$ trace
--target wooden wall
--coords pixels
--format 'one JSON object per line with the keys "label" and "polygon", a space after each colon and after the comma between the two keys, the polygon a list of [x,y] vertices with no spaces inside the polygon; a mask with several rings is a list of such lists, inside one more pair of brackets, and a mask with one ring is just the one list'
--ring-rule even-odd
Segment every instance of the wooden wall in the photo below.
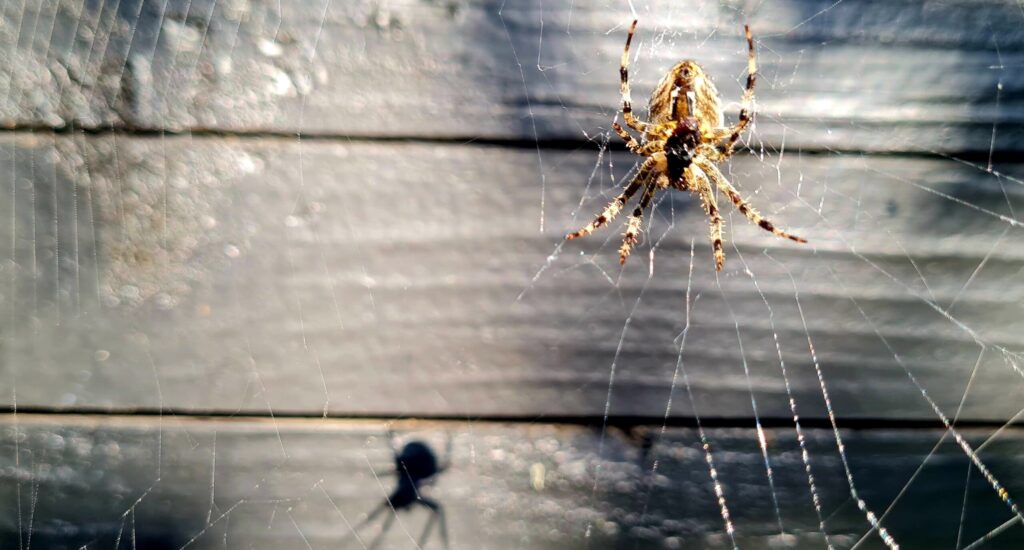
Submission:
{"label": "wooden wall", "polygon": [[[433,490],[447,507],[453,547],[730,546],[694,425],[705,419],[741,546],[781,545],[851,547],[870,527],[852,497],[822,393],[824,379],[844,442],[861,495],[878,515],[907,487],[885,524],[906,547],[951,547],[977,539],[1012,516],[977,471],[965,487],[968,459],[959,447],[945,443],[939,413],[970,425],[967,439],[978,445],[1024,407],[1022,396],[1024,144],[1024,11],[1017,2],[635,2],[640,21],[633,71],[634,97],[643,97],[672,62],[692,55],[714,75],[734,119],[744,76],[743,22],[756,31],[760,66],[756,125],[726,173],[769,218],[812,241],[805,247],[773,238],[729,213],[725,271],[715,274],[699,203],[678,193],[662,196],[640,249],[623,269],[617,264],[618,228],[562,243],[614,194],[636,159],[608,136],[618,108],[618,61],[631,8],[620,2],[229,0],[11,0],[0,11],[0,205],[0,400],[10,413],[0,421],[0,546],[112,546],[116,543],[147,547],[323,547],[347,544],[345,522],[372,508],[394,481],[372,475],[390,464],[384,428],[392,419],[431,419],[396,424],[402,442],[421,437],[441,451],[452,433],[454,464]],[[1020,432],[1004,429],[978,457],[1002,483],[1019,495]],[[777,478],[765,477],[754,417],[771,426],[766,444]],[[827,522],[820,528],[806,481],[810,462]],[[1020,545],[1024,532],[1019,525],[995,536],[992,544]],[[794,406],[810,446],[805,464],[793,428]],[[530,483],[534,463],[552,476],[543,490]],[[387,541],[399,548],[412,543],[397,526]],[[921,531],[944,517],[954,528]],[[406,516],[414,536],[425,516]],[[928,456],[921,480],[907,481]]]}

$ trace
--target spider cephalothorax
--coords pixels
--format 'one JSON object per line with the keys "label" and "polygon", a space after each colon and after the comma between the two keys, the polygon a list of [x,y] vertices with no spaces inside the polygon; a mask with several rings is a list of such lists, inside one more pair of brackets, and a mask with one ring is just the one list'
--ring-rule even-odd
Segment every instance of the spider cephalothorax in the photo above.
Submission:
{"label": "spider cephalothorax", "polygon": [[633,116],[628,79],[629,48],[638,22],[634,19],[628,34],[620,65],[621,87],[623,117],[628,126],[643,136],[641,143],[616,122],[611,125],[631,151],[646,158],[625,188],[589,225],[565,237],[569,240],[587,235],[612,220],[639,189],[644,188],[639,203],[629,218],[620,253],[620,262],[624,263],[638,239],[644,210],[650,205],[656,190],[671,187],[698,193],[711,224],[711,237],[717,271],[721,271],[725,259],[722,241],[722,219],[717,206],[715,188],[724,193],[743,215],[754,224],[778,236],[803,243],[807,240],[782,231],[757,213],[740,195],[715,165],[731,157],[741,134],[752,118],[751,106],[757,71],[753,38],[748,26],[744,28],[748,47],[748,76],[738,123],[726,128],[717,89],[702,67],[693,60],[680,61],[662,79],[653,92],[649,104],[649,121],[643,122]]}

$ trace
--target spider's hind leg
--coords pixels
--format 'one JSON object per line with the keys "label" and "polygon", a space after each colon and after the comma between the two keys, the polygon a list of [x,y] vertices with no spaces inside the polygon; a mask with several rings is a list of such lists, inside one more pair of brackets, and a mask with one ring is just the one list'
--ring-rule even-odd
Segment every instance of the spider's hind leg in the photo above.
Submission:
{"label": "spider's hind leg", "polygon": [[714,191],[706,175],[696,166],[691,166],[684,174],[689,188],[700,196],[702,204],[710,221],[710,234],[716,267],[716,271],[721,271],[724,265],[725,257],[723,246],[722,230],[723,222],[717,203]]}
{"label": "spider's hind leg", "polygon": [[649,205],[658,186],[653,183],[648,183],[645,188],[638,205],[634,210],[627,223],[627,227],[622,244],[620,248],[620,264],[624,264],[631,252],[632,246],[638,243],[638,236],[641,230],[643,213]]}
{"label": "spider's hind leg", "polygon": [[628,201],[649,178],[651,172],[658,163],[658,159],[652,157],[647,159],[641,166],[637,174],[620,194],[607,205],[603,212],[585,227],[575,232],[567,234],[565,240],[571,240],[588,235],[597,229],[605,225],[615,218]]}
{"label": "spider's hind leg", "polygon": [[743,199],[739,193],[716,167],[708,161],[694,160],[699,167],[730,199],[741,213],[749,220],[763,229],[781,237],[800,243],[807,243],[806,239],[785,232],[775,227],[773,223],[762,216],[748,203]]}

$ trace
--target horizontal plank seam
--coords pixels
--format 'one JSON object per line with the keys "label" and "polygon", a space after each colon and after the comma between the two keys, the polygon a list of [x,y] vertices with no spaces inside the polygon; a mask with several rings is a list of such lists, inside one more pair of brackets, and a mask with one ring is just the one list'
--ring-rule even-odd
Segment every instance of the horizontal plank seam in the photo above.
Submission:
{"label": "horizontal plank seam", "polygon": [[[227,138],[243,140],[284,139],[318,142],[359,143],[434,144],[458,146],[487,146],[527,150],[561,150],[574,151],[588,149],[599,150],[603,147],[609,150],[624,152],[629,150],[624,145],[614,141],[604,144],[596,140],[578,139],[547,139],[483,138],[470,136],[434,137],[407,135],[376,136],[372,135],[351,135],[317,132],[276,131],[270,130],[237,131],[209,128],[199,128],[182,130],[117,126],[111,127],[84,127],[70,126],[56,127],[40,125],[13,125],[0,128],[0,134],[43,134],[59,136],[79,134],[101,137],[110,135],[145,138],[173,137],[214,138]],[[939,159],[948,160],[953,159],[971,162],[997,162],[1003,164],[1023,164],[1024,159],[1018,150],[960,150],[953,152],[901,151],[874,151],[858,149],[826,148],[804,148],[799,149],[799,154],[821,156],[840,155],[879,157]]]}
{"label": "horizontal plank seam", "polygon": [[[606,422],[601,415],[461,415],[431,414],[414,416],[398,414],[327,414],[280,411],[269,414],[240,413],[208,409],[137,408],[107,409],[95,407],[61,408],[0,406],[0,414],[10,418],[27,417],[164,418],[199,421],[208,420],[262,421],[291,420],[374,421],[382,422],[403,421],[432,421],[436,422],[535,425],[567,425],[589,427],[607,426],[625,430],[663,425],[674,428],[691,428],[699,426],[697,418],[690,416],[669,417],[630,415],[621,416],[611,415]],[[946,429],[939,419],[919,419],[866,417],[836,418],[838,428],[854,430],[939,430]],[[753,428],[757,425],[753,417],[746,416],[728,417],[700,417],[699,425],[706,428]],[[956,427],[963,429],[1024,429],[1024,422],[1008,422],[995,420],[968,419],[956,422]],[[764,428],[789,428],[794,426],[793,418],[784,416],[763,416],[756,420]],[[801,428],[832,429],[830,419],[801,416]]]}

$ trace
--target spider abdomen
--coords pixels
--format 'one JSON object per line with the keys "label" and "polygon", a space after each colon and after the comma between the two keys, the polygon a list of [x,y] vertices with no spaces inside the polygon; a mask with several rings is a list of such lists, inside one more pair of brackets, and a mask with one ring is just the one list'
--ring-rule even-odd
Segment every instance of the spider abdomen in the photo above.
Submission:
{"label": "spider abdomen", "polygon": [[[685,60],[676,64],[662,79],[652,93],[648,104],[651,122],[662,123],[691,117],[696,118],[701,128],[718,128],[724,126],[724,117],[720,104],[718,91],[710,77],[698,63],[692,60]],[[688,93],[693,93],[693,103],[689,104]]]}

